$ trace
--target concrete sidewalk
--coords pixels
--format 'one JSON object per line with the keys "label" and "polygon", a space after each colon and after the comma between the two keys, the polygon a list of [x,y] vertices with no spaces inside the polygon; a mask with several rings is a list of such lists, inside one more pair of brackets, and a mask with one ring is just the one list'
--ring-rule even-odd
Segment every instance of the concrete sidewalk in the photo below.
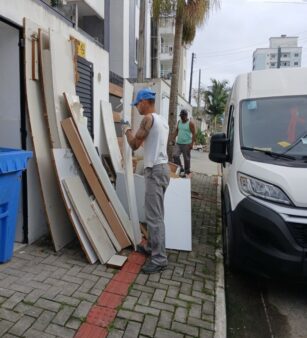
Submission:
{"label": "concrete sidewalk", "polygon": [[220,240],[220,205],[218,191],[218,177],[194,173],[192,180],[192,206],[193,252],[168,250],[169,264],[168,269],[158,274],[146,275],[139,272],[146,258],[127,249],[124,253],[129,257],[124,269],[120,271],[99,264],[88,265],[78,243],[74,243],[57,253],[54,253],[50,240],[46,239],[17,251],[9,263],[0,265],[0,337],[91,337],[223,337],[224,327],[219,324],[224,315],[223,302],[219,295],[223,295],[223,284],[218,280],[221,260],[216,255]]}

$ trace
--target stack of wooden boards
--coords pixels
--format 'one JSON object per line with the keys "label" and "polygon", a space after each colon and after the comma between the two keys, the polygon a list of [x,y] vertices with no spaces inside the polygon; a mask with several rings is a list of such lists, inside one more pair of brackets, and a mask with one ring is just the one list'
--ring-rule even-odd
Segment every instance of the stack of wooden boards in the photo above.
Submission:
{"label": "stack of wooden boards", "polygon": [[[136,245],[141,239],[139,222],[137,218],[135,196],[131,203],[130,216],[124,209],[119,199],[97,152],[86,125],[86,120],[83,116],[83,110],[76,93],[75,85],[76,81],[76,66],[74,48],[72,41],[50,30],[46,31],[26,18],[24,24],[25,48],[25,77],[28,113],[33,143],[47,219],[54,246],[56,251],[62,248],[77,236],[89,262],[94,263],[98,258],[101,263],[105,263],[118,252],[131,245]],[[119,151],[114,126],[110,103],[101,101],[101,116],[113,165],[116,170],[125,174],[127,185],[127,194],[133,196],[134,190],[130,183],[133,179],[131,155],[131,150],[125,149],[125,157],[123,162]]]}

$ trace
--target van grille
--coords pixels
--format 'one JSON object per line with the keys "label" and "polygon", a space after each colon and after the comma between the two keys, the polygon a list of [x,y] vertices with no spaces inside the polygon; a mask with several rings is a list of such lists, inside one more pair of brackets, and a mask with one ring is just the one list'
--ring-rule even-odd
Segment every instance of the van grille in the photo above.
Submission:
{"label": "van grille", "polygon": [[307,224],[293,223],[288,223],[289,230],[290,230],[295,240],[298,244],[304,248],[307,248]]}

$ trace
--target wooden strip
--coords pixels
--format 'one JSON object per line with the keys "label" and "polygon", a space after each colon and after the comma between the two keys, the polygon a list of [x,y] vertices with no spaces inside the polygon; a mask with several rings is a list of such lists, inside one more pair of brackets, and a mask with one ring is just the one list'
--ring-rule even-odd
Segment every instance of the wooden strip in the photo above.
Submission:
{"label": "wooden strip", "polygon": [[129,246],[131,244],[116,215],[111,207],[110,203],[105,194],[93,169],[89,160],[85,149],[79,136],[75,126],[71,117],[62,121],[62,126],[74,153],[92,191],[98,203],[122,248]]}
{"label": "wooden strip", "polygon": [[109,85],[109,93],[113,95],[121,98],[123,95],[123,89],[121,87],[110,82]]}
{"label": "wooden strip", "polygon": [[82,248],[89,262],[93,264],[97,261],[97,257],[87,236],[85,232],[71,203],[63,184],[63,180],[68,177],[75,176],[79,176],[80,172],[75,161],[73,153],[70,149],[53,149],[53,153],[55,161],[57,172],[58,177],[61,184],[61,189],[67,210],[75,230],[80,242]]}
{"label": "wooden strip", "polygon": [[115,248],[118,252],[121,251],[121,247],[119,243],[111,229],[100,208],[95,200],[94,200],[92,201],[91,202],[91,206],[97,216],[102,224]]}
{"label": "wooden strip", "polygon": [[[123,151],[125,178],[126,189],[128,202],[129,212],[130,217],[133,229],[134,239],[134,244],[136,245],[141,242],[142,238],[138,214],[136,198],[134,179],[133,173],[132,152],[131,148],[128,143],[126,137],[124,137],[124,147]],[[131,125],[131,105],[133,94],[133,87],[126,79],[124,82],[124,93],[123,116],[124,120],[129,122]]]}
{"label": "wooden strip", "polygon": [[25,36],[25,82],[26,86],[27,106],[36,160],[44,202],[48,223],[52,238],[55,250],[58,251],[75,238],[74,230],[71,224],[61,196],[60,189],[52,161],[52,159],[47,125],[43,115],[44,109],[43,110],[42,94],[39,81],[33,81],[32,76],[32,43],[33,39],[37,39],[39,27],[27,19],[24,20]]}
{"label": "wooden strip", "polygon": [[107,145],[112,162],[114,168],[116,172],[123,172],[122,162],[122,158],[118,143],[114,125],[113,118],[112,108],[110,103],[105,101],[101,101],[101,113],[103,129],[107,140]]}
{"label": "wooden strip", "polygon": [[103,227],[95,213],[93,211],[90,205],[90,199],[82,182],[79,176],[73,176],[69,177],[66,177],[63,181],[64,186],[72,204],[73,204],[76,211],[87,235],[93,246],[98,256],[101,263],[104,264],[116,253]]}
{"label": "wooden strip", "polygon": [[65,92],[64,95],[78,131],[81,139],[91,162],[103,189],[114,208],[115,211],[121,223],[128,235],[131,240],[135,243],[133,227],[131,222],[116,193],[114,188],[111,183],[107,173],[103,166],[98,154],[95,148],[87,127],[79,122],[78,121],[77,116],[82,116],[82,112],[80,112],[80,108],[77,104],[73,104],[74,101],[72,97]]}

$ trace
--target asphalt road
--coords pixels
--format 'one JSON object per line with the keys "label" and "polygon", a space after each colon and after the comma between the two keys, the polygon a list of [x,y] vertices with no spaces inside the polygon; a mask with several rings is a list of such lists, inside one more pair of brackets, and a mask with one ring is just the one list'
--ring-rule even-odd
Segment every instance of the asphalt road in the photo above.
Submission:
{"label": "asphalt road", "polygon": [[207,152],[198,151],[196,150],[192,150],[191,153],[191,170],[195,172],[207,174],[208,176],[217,175],[218,171],[218,164],[215,163],[209,160]]}

